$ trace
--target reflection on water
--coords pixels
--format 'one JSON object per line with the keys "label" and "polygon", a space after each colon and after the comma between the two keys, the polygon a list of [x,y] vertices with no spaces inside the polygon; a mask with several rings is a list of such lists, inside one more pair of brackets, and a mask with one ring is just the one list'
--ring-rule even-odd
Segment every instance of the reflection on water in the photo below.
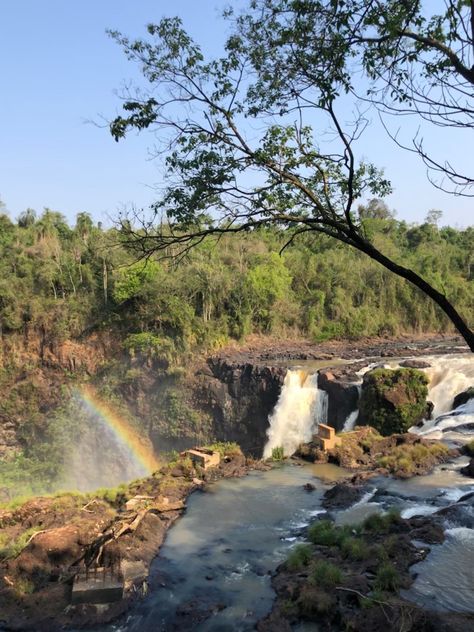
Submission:
{"label": "reflection on water", "polygon": [[320,479],[325,482],[334,482],[350,477],[355,473],[352,471],[338,466],[334,464],[328,463],[316,463],[311,465],[311,473],[316,477]]}

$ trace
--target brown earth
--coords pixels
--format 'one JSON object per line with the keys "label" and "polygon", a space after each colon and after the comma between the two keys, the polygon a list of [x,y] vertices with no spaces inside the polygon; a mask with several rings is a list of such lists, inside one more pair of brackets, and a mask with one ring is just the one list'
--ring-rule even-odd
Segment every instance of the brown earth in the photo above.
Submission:
{"label": "brown earth", "polygon": [[[205,471],[193,467],[189,460],[181,457],[176,463],[164,466],[150,477],[132,484],[125,492],[110,500],[92,495],[65,495],[54,498],[40,498],[32,500],[15,509],[0,511],[0,526],[4,540],[16,541],[29,529],[33,530],[31,536],[17,554],[0,562],[0,625],[9,630],[29,630],[50,632],[67,627],[78,627],[110,621],[123,613],[140,594],[140,589],[144,588],[143,577],[139,578],[138,585],[128,582],[122,601],[99,607],[89,604],[71,606],[71,590],[74,576],[87,566],[91,569],[95,566],[118,567],[119,563],[141,561],[145,566],[147,572],[163,541],[167,530],[184,511],[186,497],[205,483],[219,478],[245,475],[248,470],[245,457],[234,447],[217,468]],[[130,511],[125,509],[125,501],[137,495],[150,497],[145,503]]]}

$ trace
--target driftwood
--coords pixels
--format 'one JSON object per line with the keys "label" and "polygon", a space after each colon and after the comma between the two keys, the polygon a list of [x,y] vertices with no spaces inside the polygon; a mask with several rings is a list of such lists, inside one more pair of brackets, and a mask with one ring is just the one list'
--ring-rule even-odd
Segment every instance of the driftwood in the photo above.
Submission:
{"label": "driftwood", "polygon": [[75,562],[75,566],[84,560],[87,567],[99,561],[103,553],[104,548],[110,543],[117,540],[125,534],[134,533],[148,513],[163,513],[173,511],[178,511],[184,509],[185,505],[183,501],[180,500],[173,503],[158,503],[142,509],[131,516],[129,520],[122,520],[100,536],[89,546],[83,556]]}

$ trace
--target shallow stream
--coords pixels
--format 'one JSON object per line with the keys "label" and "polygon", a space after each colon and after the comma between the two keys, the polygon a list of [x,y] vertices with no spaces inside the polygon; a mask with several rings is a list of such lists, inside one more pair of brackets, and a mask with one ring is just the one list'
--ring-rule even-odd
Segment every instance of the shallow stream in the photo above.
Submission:
{"label": "shallow stream", "polygon": [[[321,506],[322,495],[332,482],[347,475],[347,471],[332,465],[301,465],[291,462],[266,472],[252,472],[244,478],[222,480],[210,486],[206,492],[197,493],[190,497],[186,513],[173,527],[152,566],[149,596],[135,607],[125,620],[104,629],[117,632],[165,632],[191,630],[206,632],[231,632],[253,630],[257,621],[269,612],[274,596],[271,586],[271,574],[303,535],[304,529],[322,511]],[[406,516],[431,513],[454,502],[474,488],[472,481],[461,476],[458,471],[463,461],[459,461],[447,470],[439,468],[431,475],[404,481],[382,478],[371,481],[364,499],[348,510],[335,514],[337,522],[357,522],[370,513],[398,506]],[[435,547],[417,571],[419,576],[412,589],[405,596],[419,603],[430,605],[440,587],[433,586],[433,576],[444,588],[447,562],[451,570],[456,563],[457,586],[461,591],[443,589],[444,600],[438,600],[440,609],[465,610],[465,604],[474,599],[473,564],[472,555],[463,555],[459,539],[472,548],[472,529],[451,525],[453,533],[448,535],[446,543]],[[303,485],[310,482],[316,487],[312,492],[305,491]]]}

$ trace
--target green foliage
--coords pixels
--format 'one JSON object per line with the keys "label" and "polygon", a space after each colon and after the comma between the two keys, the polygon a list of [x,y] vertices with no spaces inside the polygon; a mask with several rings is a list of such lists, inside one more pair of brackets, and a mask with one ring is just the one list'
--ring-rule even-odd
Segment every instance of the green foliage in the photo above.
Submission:
{"label": "green foliage", "polygon": [[378,533],[387,533],[393,525],[400,521],[400,511],[397,509],[390,509],[389,511],[383,514],[374,513],[368,516],[363,523],[363,530],[367,532]]}
{"label": "green foliage", "polygon": [[426,403],[428,378],[424,373],[416,369],[398,369],[394,370],[379,368],[365,374],[359,406],[361,417],[383,435],[406,432],[408,428],[420,421],[426,413]]}
{"label": "green foliage", "polygon": [[347,537],[341,544],[341,552],[343,556],[351,560],[359,561],[367,559],[370,555],[370,548],[363,539],[359,538],[351,537]]}
{"label": "green foliage", "polygon": [[286,561],[287,568],[291,571],[297,571],[308,565],[311,559],[312,555],[312,550],[310,546],[306,544],[297,544],[291,551]]}
{"label": "green foliage", "polygon": [[10,541],[3,533],[0,537],[0,559],[11,559],[18,556],[28,543],[32,536],[42,529],[39,527],[32,527],[27,529],[14,539]]}
{"label": "green foliage", "polygon": [[332,589],[341,583],[343,579],[343,573],[337,566],[325,560],[319,560],[313,565],[309,578],[309,583],[327,590]]}
{"label": "green foliage", "polygon": [[175,355],[175,347],[172,339],[158,336],[148,332],[141,332],[139,333],[129,334],[125,339],[123,343],[124,348],[128,350],[133,355],[139,353],[143,355],[148,359],[156,359],[162,362],[170,363]]}
{"label": "green foliage", "polygon": [[311,525],[308,530],[308,538],[313,544],[325,546],[340,546],[343,542],[351,533],[351,528],[348,526],[339,527],[334,525],[334,523],[328,520],[319,520]]}
{"label": "green foliage", "polygon": [[377,590],[381,591],[396,592],[400,587],[401,580],[400,575],[394,566],[389,562],[383,562],[378,568],[376,574],[374,585]]}
{"label": "green foliage", "polygon": [[276,462],[284,460],[284,448],[281,446],[277,446],[272,449],[271,460]]}
{"label": "green foliage", "polygon": [[234,442],[215,442],[215,443],[204,446],[205,449],[211,450],[219,453],[222,459],[226,456],[234,456],[242,454],[241,450],[238,444]]}
{"label": "green foliage", "polygon": [[159,269],[157,264],[152,261],[141,262],[133,263],[129,266],[117,269],[115,273],[115,278],[113,296],[117,303],[121,303],[130,299],[139,297],[146,284],[156,277]]}
{"label": "green foliage", "polygon": [[402,478],[415,475],[419,471],[424,472],[428,469],[434,466],[444,459],[449,458],[449,449],[446,445],[437,442],[430,444],[410,444],[394,447],[391,454],[378,458],[378,465],[383,468],[387,469],[390,473]]}

